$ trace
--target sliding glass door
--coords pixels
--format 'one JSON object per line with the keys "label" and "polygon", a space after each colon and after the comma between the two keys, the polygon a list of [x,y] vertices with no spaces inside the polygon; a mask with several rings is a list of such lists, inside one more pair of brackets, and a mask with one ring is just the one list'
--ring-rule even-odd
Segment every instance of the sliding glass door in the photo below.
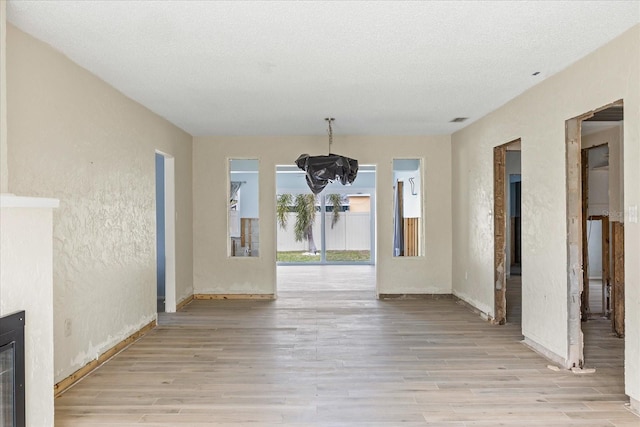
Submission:
{"label": "sliding glass door", "polygon": [[[279,264],[374,264],[375,256],[375,190],[367,185],[375,185],[375,168],[371,166],[360,169],[358,177],[352,186],[343,186],[337,183],[329,184],[320,195],[313,195],[307,187],[304,178],[304,172],[295,170],[286,166],[279,166],[277,170],[277,181],[278,185],[276,206],[278,222],[277,231],[277,260]],[[358,178],[361,183],[357,186]]]}

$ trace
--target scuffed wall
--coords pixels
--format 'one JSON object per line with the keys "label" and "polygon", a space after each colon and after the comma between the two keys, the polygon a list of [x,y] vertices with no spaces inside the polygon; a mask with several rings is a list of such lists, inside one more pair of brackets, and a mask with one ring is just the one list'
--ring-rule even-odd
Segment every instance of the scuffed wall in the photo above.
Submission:
{"label": "scuffed wall", "polygon": [[[292,165],[301,153],[326,154],[327,136],[273,137],[257,137],[195,137],[193,152],[194,184],[194,293],[233,294],[273,294],[276,290],[276,248],[275,185],[277,165]],[[377,282],[378,292],[388,294],[451,293],[451,194],[448,179],[451,175],[450,136],[396,137],[335,135],[332,151],[358,160],[360,164],[376,165],[377,188],[376,199]],[[228,158],[258,158],[260,163],[260,231],[261,253],[259,258],[227,257],[227,191],[228,182],[226,162]],[[425,257],[393,257],[393,179],[392,158],[422,158],[425,202]]]}
{"label": "scuffed wall", "polygon": [[191,136],[120,93],[45,44],[9,25],[7,33],[9,142],[9,190],[18,195],[53,197],[60,200],[60,207],[54,214],[54,316],[55,378],[58,382],[140,328],[156,318],[155,204],[155,149],[176,157],[176,218],[177,290],[178,301],[192,293]]}
{"label": "scuffed wall", "polygon": [[[567,250],[565,154],[565,121],[623,98],[625,114],[624,135],[624,209],[626,217],[629,207],[640,205],[640,134],[640,26],[637,25],[616,39],[556,75],[549,78],[492,113],[452,135],[453,181],[453,292],[481,309],[493,315],[493,184],[492,153],[493,147],[522,137],[522,330],[526,338],[560,359],[566,359],[568,354],[567,289]],[[636,261],[640,252],[640,229],[637,223],[625,223],[626,275],[626,302],[625,379],[626,393],[638,401],[640,396],[640,265]]]}

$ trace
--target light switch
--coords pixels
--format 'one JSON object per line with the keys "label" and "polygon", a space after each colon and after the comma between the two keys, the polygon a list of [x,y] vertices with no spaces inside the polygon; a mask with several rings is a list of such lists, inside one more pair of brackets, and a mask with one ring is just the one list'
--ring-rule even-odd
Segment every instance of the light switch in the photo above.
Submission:
{"label": "light switch", "polygon": [[634,205],[629,207],[628,216],[628,221],[631,223],[638,223],[638,205]]}

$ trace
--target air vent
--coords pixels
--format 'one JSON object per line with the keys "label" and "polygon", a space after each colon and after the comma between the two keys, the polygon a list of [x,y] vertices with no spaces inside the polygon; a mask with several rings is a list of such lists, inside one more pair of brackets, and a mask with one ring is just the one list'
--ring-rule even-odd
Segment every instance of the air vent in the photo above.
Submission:
{"label": "air vent", "polygon": [[465,117],[457,117],[453,119],[450,121],[453,123],[458,123],[466,121],[469,118]]}

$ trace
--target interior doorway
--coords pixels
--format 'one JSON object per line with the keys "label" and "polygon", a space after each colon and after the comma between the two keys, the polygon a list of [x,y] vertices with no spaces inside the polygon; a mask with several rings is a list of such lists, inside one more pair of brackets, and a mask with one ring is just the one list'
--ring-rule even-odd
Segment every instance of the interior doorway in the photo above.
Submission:
{"label": "interior doorway", "polygon": [[611,313],[611,291],[610,258],[611,251],[610,244],[610,230],[609,217],[605,215],[588,215],[584,230],[587,247],[584,274],[584,288],[582,306],[582,321],[597,318],[605,318],[610,319]]}
{"label": "interior doorway", "polygon": [[[622,100],[566,121],[567,214],[568,248],[568,320],[569,344],[568,365],[575,367],[583,367],[589,356],[585,351],[585,340],[593,338],[593,330],[598,330],[600,334],[614,334],[619,337],[624,337],[624,275],[623,122],[624,113]],[[595,327],[593,322],[607,323],[609,328]]]}
{"label": "interior doorway", "polygon": [[165,247],[165,192],[164,188],[165,184],[164,157],[159,153],[155,153],[155,174],[156,196],[156,265],[157,313],[165,312],[165,299],[166,279],[165,274],[166,270]]}
{"label": "interior doorway", "polygon": [[358,177],[350,186],[344,186],[337,182],[331,183],[318,195],[313,195],[307,185],[304,172],[296,167],[286,166],[276,166],[276,202],[277,230],[276,249],[278,265],[309,265],[342,264],[348,265],[375,264],[375,166],[361,165],[358,171]]}
{"label": "interior doorway", "polygon": [[518,139],[494,148],[493,154],[494,158],[494,289],[495,296],[494,305],[494,323],[503,324],[507,322],[520,323],[522,303],[521,280],[522,269],[521,217],[521,141]]}
{"label": "interior doorway", "polygon": [[156,206],[156,284],[157,294],[155,303],[158,312],[176,312],[176,286],[175,263],[175,166],[174,157],[156,150],[155,157],[155,184]]}
{"label": "interior doorway", "polygon": [[[350,185],[344,186],[337,182],[331,183],[317,196],[312,195],[305,178],[305,173],[295,166],[279,165],[276,169],[276,288],[289,296],[301,291],[305,296],[316,298],[320,295],[338,295],[345,292],[363,292],[361,297],[375,299],[377,294],[376,278],[376,165],[360,165],[356,180]],[[304,220],[303,212],[312,212],[313,219],[306,218],[311,234],[300,240],[295,237],[299,216]],[[308,209],[302,209],[304,204],[308,205]]]}

